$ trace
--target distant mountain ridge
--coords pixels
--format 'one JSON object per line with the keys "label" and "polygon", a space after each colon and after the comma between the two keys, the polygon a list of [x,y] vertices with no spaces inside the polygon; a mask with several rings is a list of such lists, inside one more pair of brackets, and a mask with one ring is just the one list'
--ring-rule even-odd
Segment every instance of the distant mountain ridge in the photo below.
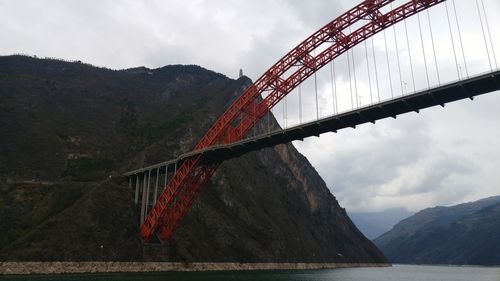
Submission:
{"label": "distant mountain ridge", "polygon": [[425,209],[400,222],[390,231],[375,239],[374,242],[391,261],[395,263],[428,264],[458,264],[481,265],[500,265],[500,196],[495,196],[472,202],[446,207],[441,206]]}

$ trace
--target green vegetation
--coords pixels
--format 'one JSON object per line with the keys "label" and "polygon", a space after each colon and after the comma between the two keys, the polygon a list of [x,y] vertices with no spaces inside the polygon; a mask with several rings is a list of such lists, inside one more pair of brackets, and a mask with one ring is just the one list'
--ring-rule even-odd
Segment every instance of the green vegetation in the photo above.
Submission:
{"label": "green vegetation", "polygon": [[115,166],[114,160],[110,159],[99,159],[87,158],[83,157],[85,158],[71,159],[67,161],[67,170],[62,173],[62,176],[69,176],[73,179],[82,181],[97,180],[105,178],[112,171]]}
{"label": "green vegetation", "polygon": [[64,210],[70,206],[88,191],[86,186],[78,183],[63,183],[52,185],[44,185],[37,183],[26,183],[24,184],[13,184],[4,188],[5,193],[1,196],[0,215],[0,232],[4,234],[0,236],[0,249],[8,245],[16,240],[25,236],[35,228],[40,226],[50,218]]}

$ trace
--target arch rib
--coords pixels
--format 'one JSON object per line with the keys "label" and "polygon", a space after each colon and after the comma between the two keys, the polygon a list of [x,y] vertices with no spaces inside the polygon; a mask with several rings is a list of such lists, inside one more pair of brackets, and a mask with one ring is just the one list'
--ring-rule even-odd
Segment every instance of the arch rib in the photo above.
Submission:
{"label": "arch rib", "polygon": [[[243,93],[220,117],[195,146],[194,150],[205,148],[218,142],[228,143],[241,139],[252,126],[286,95],[315,72],[344,52],[380,31],[406,18],[445,0],[413,0],[385,14],[381,14],[379,9],[395,0],[366,0],[323,27],[305,40],[276,63],[248,88]],[[160,237],[163,241],[170,238],[201,189],[219,165],[202,165],[203,156],[196,156],[184,162],[170,181],[147,216],[141,227],[141,238],[145,241],[149,241],[161,225]],[[362,19],[371,21],[367,24],[349,35],[342,33],[347,28]],[[258,103],[254,114],[247,114],[249,105],[255,107],[255,101],[263,92],[268,90],[272,92],[264,99]],[[316,56],[310,57],[312,52],[325,42],[334,42],[331,46]],[[299,65],[299,69],[286,79],[281,78],[291,67]],[[241,120],[234,129],[230,124],[237,119]]]}
{"label": "arch rib", "polygon": [[393,0],[366,0],[343,14],[326,25],[314,33],[293,49],[277,62],[248,88],[226,111],[209,130],[205,136],[200,141],[194,149],[203,148],[213,144],[217,139],[225,128],[242,113],[242,109],[258,96],[267,90],[272,90],[272,88],[277,82],[282,75],[295,65],[303,65],[302,60],[311,55],[314,50],[324,43],[332,39],[336,40],[337,35],[342,34],[342,31],[359,21],[365,19],[372,17],[379,13],[379,9],[395,1]]}
{"label": "arch rib", "polygon": [[345,42],[336,42],[319,54],[313,59],[314,67],[309,67],[303,66],[300,68],[281,83],[282,87],[280,91],[272,91],[266,98],[261,101],[257,107],[257,113],[253,116],[242,119],[237,127],[231,130],[227,137],[226,143],[230,143],[242,139],[248,130],[251,129],[251,124],[256,122],[252,118],[261,118],[282,99],[315,72],[323,67],[330,62],[358,44],[371,37],[381,31],[407,18],[446,0],[426,0],[424,1],[412,1],[402,5],[387,13],[382,15],[378,15],[375,19],[346,36]]}

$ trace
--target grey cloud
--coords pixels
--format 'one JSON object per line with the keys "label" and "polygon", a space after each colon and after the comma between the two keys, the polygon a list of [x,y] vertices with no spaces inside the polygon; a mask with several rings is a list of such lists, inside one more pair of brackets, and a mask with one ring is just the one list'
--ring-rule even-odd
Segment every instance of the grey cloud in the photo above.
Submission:
{"label": "grey cloud", "polygon": [[[119,5],[113,0],[57,1],[0,0],[0,34],[1,38],[0,54],[23,53],[85,61],[96,65],[114,68],[125,68],[143,65],[154,68],[169,64],[197,64],[234,78],[241,67],[251,79],[256,79],[278,59],[317,29],[359,2],[354,0],[344,1],[259,0],[255,1],[204,0],[182,1],[120,1]],[[500,130],[499,93],[492,93],[473,102],[465,101],[449,105],[444,109],[424,110],[421,115],[410,114],[371,125],[364,125],[355,130],[345,130],[336,135],[327,135],[297,143],[298,148],[312,161],[343,205],[354,210],[378,210],[390,207],[422,208],[437,204],[451,204],[498,194],[500,178],[497,168],[500,164]],[[458,0],[464,38],[473,38],[464,42],[471,71],[488,69],[483,45],[475,49],[475,44],[482,41],[482,35],[471,28],[478,25],[474,8],[470,0]],[[446,35],[447,26],[443,24],[434,27],[442,83],[457,76],[449,39]],[[417,89],[427,87],[425,68],[419,49],[420,44],[416,19],[410,19],[409,23],[411,55],[414,59]],[[358,90],[365,104],[369,100],[365,51],[362,43],[354,51]],[[326,67],[317,74],[321,115],[332,114],[330,70]],[[381,97],[390,97],[384,41],[381,33],[375,39]],[[344,104],[350,106],[347,63],[344,55],[336,61],[337,82],[342,83],[338,90]],[[412,89],[405,38],[401,26],[396,27],[403,80],[407,82],[408,92]],[[389,29],[387,35],[391,62],[389,66],[393,72],[393,89],[397,95],[401,90],[397,70],[393,32]],[[303,87],[304,107],[308,118],[315,118],[314,86],[310,80]],[[485,0],[490,27],[500,25],[500,19],[496,15],[500,5],[497,0]],[[437,83],[429,35],[424,22],[427,61],[432,83]],[[288,100],[289,116],[298,120],[298,99],[295,91]],[[500,36],[492,34],[497,53],[497,64],[500,64]],[[439,14],[443,7],[437,7],[431,13],[432,20],[442,20]],[[455,25],[452,21],[456,43],[458,48],[458,36]],[[372,90],[375,90],[375,78],[372,73]],[[459,61],[463,73],[466,63]],[[373,62],[370,57],[369,62],[373,73]]]}
{"label": "grey cloud", "polygon": [[348,0],[350,1],[313,1],[291,0],[286,1],[292,8],[294,12],[298,15],[301,22],[304,25],[315,30],[321,27],[357,4],[356,1]]}
{"label": "grey cloud", "polygon": [[[343,205],[352,210],[379,210],[395,206],[408,208],[413,211],[437,204],[443,205],[461,202],[466,198],[478,198],[478,189],[473,179],[481,178],[485,171],[485,165],[478,157],[477,142],[473,139],[483,139],[482,136],[462,138],[460,150],[444,145],[442,139],[433,131],[443,125],[447,124],[448,120],[434,120],[441,115],[446,115],[445,110],[432,109],[418,114],[403,115],[396,120],[388,120],[380,122],[376,125],[364,125],[355,130],[347,130],[336,135],[326,135],[323,142],[323,137],[295,143],[301,151],[305,151],[314,164]],[[485,133],[485,138],[500,134],[500,125],[495,125],[493,132]],[[456,136],[461,134],[456,131],[446,137],[448,143]],[[458,117],[452,108],[448,115]],[[464,124],[463,128],[470,128],[472,124]],[[498,148],[491,151],[495,154],[500,152]],[[492,194],[494,187],[485,194]]]}

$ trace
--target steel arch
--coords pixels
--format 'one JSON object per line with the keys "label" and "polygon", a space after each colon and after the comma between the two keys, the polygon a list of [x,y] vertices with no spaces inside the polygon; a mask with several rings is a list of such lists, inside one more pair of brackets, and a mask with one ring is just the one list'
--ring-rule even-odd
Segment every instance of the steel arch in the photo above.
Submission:
{"label": "steel arch", "polygon": [[[302,82],[325,65],[351,48],[390,26],[421,11],[445,1],[446,0],[412,0],[384,14],[378,10],[395,0],[366,0],[323,27],[301,43],[276,63],[249,87],[242,94],[222,115],[199,141],[194,150],[201,149],[217,143],[228,143],[236,141],[244,137],[248,130],[276,104]],[[217,168],[219,163],[208,165],[202,164],[203,156],[197,156],[185,161],[165,188],[145,220],[141,227],[141,238],[145,241],[149,241],[160,226],[160,240],[168,240],[177,228],[203,186],[210,178]],[[360,20],[370,21],[362,27],[347,35],[343,31]],[[332,43],[332,45],[315,57],[310,54],[323,43]],[[299,66],[298,70],[286,78],[280,77],[294,66]],[[263,101],[256,101],[266,90],[271,92]]]}

